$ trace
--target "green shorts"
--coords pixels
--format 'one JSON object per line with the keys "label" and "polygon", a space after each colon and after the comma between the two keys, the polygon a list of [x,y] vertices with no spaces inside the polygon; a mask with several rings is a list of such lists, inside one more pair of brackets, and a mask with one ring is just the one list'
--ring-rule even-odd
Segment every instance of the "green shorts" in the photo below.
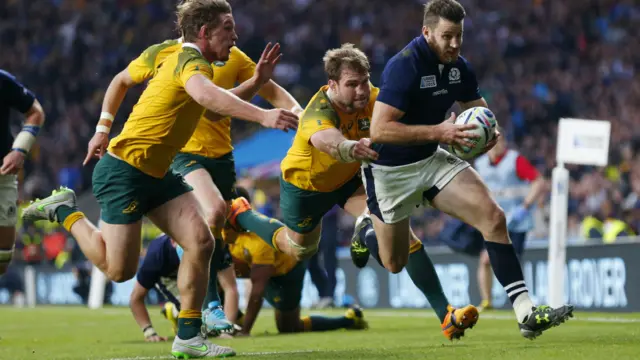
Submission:
{"label": "green shorts", "polygon": [[311,232],[320,222],[325,214],[336,205],[343,207],[349,198],[362,186],[362,182],[361,178],[358,174],[338,189],[331,192],[319,192],[300,189],[294,185],[280,178],[280,206],[282,211],[284,224],[292,230],[298,233],[303,234]]}
{"label": "green shorts", "polygon": [[289,311],[294,310],[300,306],[304,281],[304,277],[306,272],[307,266],[307,262],[298,262],[289,272],[283,275],[271,278],[268,283],[265,292],[264,298],[276,309],[282,311]]}
{"label": "green shorts", "polygon": [[125,162],[107,154],[96,164],[92,175],[93,193],[101,208],[101,219],[110,224],[129,224],[137,222],[148,212],[173,199],[193,189],[185,183],[181,177],[170,171],[162,178],[156,178],[146,174]]}
{"label": "green shorts", "polygon": [[235,164],[232,151],[218,158],[210,158],[200,155],[185,153],[177,153],[171,166],[172,171],[184,177],[191,172],[198,169],[205,169],[211,176],[215,185],[220,191],[225,200],[231,200],[235,198],[234,193],[234,188],[236,181],[236,177]]}

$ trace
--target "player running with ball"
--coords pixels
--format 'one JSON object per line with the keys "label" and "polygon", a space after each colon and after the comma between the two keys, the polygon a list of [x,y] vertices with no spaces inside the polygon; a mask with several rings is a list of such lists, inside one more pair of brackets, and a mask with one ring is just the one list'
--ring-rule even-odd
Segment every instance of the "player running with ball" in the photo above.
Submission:
{"label": "player running with ball", "polygon": [[553,326],[557,326],[573,315],[573,306],[567,305],[556,309],[546,306],[535,306],[530,299],[519,262],[510,239],[504,214],[477,173],[464,161],[439,148],[438,143],[471,147],[467,126],[453,125],[454,115],[443,123],[447,110],[457,101],[464,110],[476,106],[488,107],[486,101],[480,96],[476,77],[467,61],[460,56],[465,9],[456,0],[432,0],[425,5],[422,34],[414,39],[400,52],[388,61],[382,74],[380,91],[374,109],[371,125],[371,138],[379,156],[363,168],[369,207],[378,241],[381,259],[387,269],[398,271],[408,263],[411,234],[409,218],[411,211],[420,205],[426,203],[471,225],[482,233],[489,258],[496,276],[512,302],[521,333],[524,337],[532,339]]}
{"label": "player running with ball", "polygon": [[[321,229],[321,219],[333,206],[338,205],[357,218],[366,210],[366,198],[359,173],[360,161],[371,161],[377,159],[378,154],[370,148],[369,134],[370,120],[378,89],[372,86],[369,80],[369,61],[364,53],[347,43],[340,48],[327,51],[324,59],[325,71],[329,77],[328,85],[322,87],[311,100],[302,114],[299,127],[292,145],[281,165],[282,175],[280,182],[280,203],[285,223],[265,217],[254,211],[243,197],[233,201],[230,221],[233,226],[254,232],[277,250],[299,260],[307,258],[317,251]],[[444,335],[449,339],[460,338],[466,329],[474,325],[478,318],[477,309],[471,305],[457,310],[451,307],[443,291],[434,267],[418,238],[414,234],[410,243],[410,260],[407,269],[412,280],[425,295],[439,317]],[[368,226],[356,227],[355,236],[358,237],[372,228]]]}

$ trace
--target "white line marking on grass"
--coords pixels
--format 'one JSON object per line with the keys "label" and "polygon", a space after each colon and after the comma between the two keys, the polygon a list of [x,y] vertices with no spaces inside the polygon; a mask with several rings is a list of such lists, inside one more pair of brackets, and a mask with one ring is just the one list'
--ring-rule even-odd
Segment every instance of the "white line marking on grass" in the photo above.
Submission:
{"label": "white line marking on grass", "polygon": [[[282,351],[260,352],[241,352],[237,353],[237,356],[260,356],[283,355],[287,355],[302,354],[319,352],[326,353],[332,352],[335,350],[295,350],[291,351]],[[105,360],[150,360],[171,359],[174,357],[170,356],[151,356],[149,357],[136,357],[114,358],[110,358]]]}

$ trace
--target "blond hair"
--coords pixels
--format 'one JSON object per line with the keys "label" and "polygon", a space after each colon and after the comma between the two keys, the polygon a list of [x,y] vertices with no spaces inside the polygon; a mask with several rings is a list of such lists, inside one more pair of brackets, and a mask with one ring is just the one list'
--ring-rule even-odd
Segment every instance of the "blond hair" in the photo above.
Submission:
{"label": "blond hair", "polygon": [[177,6],[177,25],[185,42],[193,42],[197,39],[201,27],[206,26],[208,30],[213,29],[219,25],[220,15],[224,14],[228,14],[232,12],[230,4],[225,0],[186,0]]}
{"label": "blond hair", "polygon": [[338,48],[328,50],[323,58],[325,72],[330,80],[339,81],[343,66],[360,73],[368,73],[370,70],[370,66],[369,61],[364,52],[357,48],[353,44],[347,43]]}

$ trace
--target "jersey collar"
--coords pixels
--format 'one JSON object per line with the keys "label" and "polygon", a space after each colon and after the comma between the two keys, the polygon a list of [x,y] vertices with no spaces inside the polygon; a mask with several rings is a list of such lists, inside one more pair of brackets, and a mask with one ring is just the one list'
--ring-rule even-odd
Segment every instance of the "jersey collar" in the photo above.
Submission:
{"label": "jersey collar", "polygon": [[198,46],[192,43],[188,43],[186,42],[182,44],[182,47],[185,48],[185,47],[192,48],[196,50],[202,55],[202,51],[200,50]]}
{"label": "jersey collar", "polygon": [[421,56],[430,63],[433,64],[439,64],[440,62],[433,52],[430,48],[426,40],[422,34],[421,34],[414,40],[416,41],[418,50]]}

